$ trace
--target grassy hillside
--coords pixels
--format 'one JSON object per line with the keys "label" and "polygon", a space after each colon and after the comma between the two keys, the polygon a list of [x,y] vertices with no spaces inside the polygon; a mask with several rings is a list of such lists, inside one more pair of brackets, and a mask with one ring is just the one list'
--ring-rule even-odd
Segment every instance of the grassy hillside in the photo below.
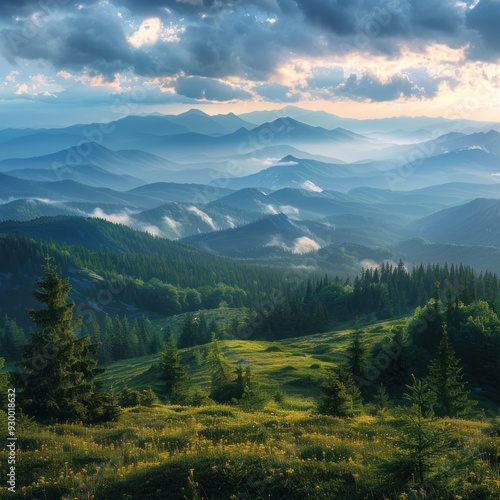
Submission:
{"label": "grassy hillside", "polygon": [[[500,427],[498,419],[440,419],[434,424],[443,442],[435,451],[423,488],[415,479],[408,455],[405,410],[394,408],[378,413],[368,404],[363,415],[341,419],[317,414],[314,407],[319,394],[318,385],[326,367],[343,361],[346,347],[354,331],[351,324],[330,332],[272,342],[240,340],[222,340],[222,350],[231,364],[250,363],[259,381],[270,397],[263,410],[250,411],[243,406],[210,404],[199,407],[156,404],[150,408],[138,407],[126,409],[118,421],[99,425],[63,424],[39,425],[22,416],[18,417],[17,491],[20,498],[77,500],[140,499],[204,500],[265,499],[378,499],[383,500],[422,499],[492,499],[500,497]],[[160,393],[158,355],[110,363],[100,378],[105,386],[143,388],[151,386]],[[188,364],[192,385],[209,391],[210,375],[203,357],[206,345],[180,351]],[[407,320],[403,318],[361,325],[366,343],[374,345]],[[222,320],[240,314],[241,310],[218,311]],[[172,327],[179,328],[182,317],[170,319]],[[7,450],[0,450],[0,461],[6,463]],[[7,494],[6,486],[0,485],[0,498]],[[271,397],[279,388],[281,399]],[[497,415],[491,407],[487,417]]]}
{"label": "grassy hillside", "polygon": [[[235,367],[240,363],[244,365],[250,364],[263,389],[272,394],[279,390],[287,395],[288,407],[300,409],[312,408],[315,399],[319,394],[318,387],[325,367],[342,362],[345,357],[345,349],[354,330],[349,327],[329,332],[278,341],[223,340],[222,350],[230,364]],[[119,389],[124,386],[142,390],[150,386],[161,395],[160,371],[158,367],[159,355],[120,361],[105,365],[106,370],[100,378],[106,388],[113,386]],[[208,366],[203,360],[208,346],[201,346],[182,350],[183,358],[188,365],[192,385],[209,392],[210,388],[210,374]],[[405,317],[396,320],[375,322],[364,326],[360,325],[363,329],[368,345],[373,345],[389,334],[391,328],[404,323]],[[177,317],[170,319],[170,323],[175,331],[182,319]],[[166,325],[166,320],[158,320]]]}
{"label": "grassy hillside", "polygon": [[[405,456],[401,444],[401,417],[383,417],[363,416],[348,420],[316,415],[311,412],[283,409],[274,403],[264,411],[248,413],[233,407],[210,406],[201,408],[156,406],[152,408],[134,408],[125,412],[117,423],[93,427],[60,424],[42,427],[27,423],[23,423],[18,444],[18,497],[32,499],[136,499],[207,499],[228,500],[237,498],[260,499],[366,499],[447,498],[480,499],[499,498],[500,493],[498,445],[500,438],[492,434],[490,425],[483,422],[460,420],[443,420],[440,424],[448,439],[448,451],[440,455],[426,486],[427,495],[411,489],[412,479],[404,470]],[[0,496],[7,495],[6,487],[1,485]],[[5,464],[6,452],[2,449],[0,458]],[[402,485],[402,481],[409,481],[409,489]],[[437,487],[436,478],[440,480],[441,488]]]}

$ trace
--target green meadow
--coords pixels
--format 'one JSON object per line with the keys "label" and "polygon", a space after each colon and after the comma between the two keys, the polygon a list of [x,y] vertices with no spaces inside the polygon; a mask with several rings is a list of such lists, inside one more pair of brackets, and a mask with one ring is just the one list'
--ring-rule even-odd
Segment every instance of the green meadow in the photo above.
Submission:
{"label": "green meadow", "polygon": [[[268,400],[260,410],[250,410],[241,405],[218,405],[208,401],[200,407],[168,405],[159,402],[150,407],[126,408],[117,421],[100,425],[66,424],[41,425],[22,415],[18,419],[18,453],[16,498],[78,500],[101,499],[177,499],[181,500],[284,499],[486,499],[500,498],[500,426],[497,419],[440,419],[436,424],[446,441],[434,457],[424,485],[417,481],[407,462],[404,435],[404,411],[394,408],[379,412],[367,404],[363,413],[351,418],[336,418],[314,412],[324,368],[343,361],[343,353],[353,332],[351,328],[339,328],[331,332],[273,342],[237,340],[222,341],[222,350],[231,365],[250,364]],[[161,395],[157,355],[111,363],[99,379],[105,387],[120,389],[125,386],[139,390],[151,387]],[[191,385],[206,392],[210,389],[210,375],[205,358],[205,345],[182,350],[183,361],[188,364]],[[404,319],[362,325],[366,342],[374,344],[386,337],[393,327],[404,323]],[[0,496],[9,499],[6,487],[1,485]],[[1,464],[6,464],[6,451],[1,450]]]}

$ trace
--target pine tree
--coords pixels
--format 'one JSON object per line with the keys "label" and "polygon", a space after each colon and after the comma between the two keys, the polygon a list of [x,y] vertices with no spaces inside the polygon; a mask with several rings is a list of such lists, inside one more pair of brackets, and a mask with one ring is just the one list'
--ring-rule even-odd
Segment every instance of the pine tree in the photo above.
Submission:
{"label": "pine tree", "polygon": [[192,314],[188,313],[186,316],[183,326],[183,328],[179,338],[179,348],[184,348],[191,347],[197,344],[198,342],[197,336],[198,322],[193,316]]}
{"label": "pine tree", "polygon": [[384,384],[380,384],[374,397],[375,408],[378,413],[382,414],[389,408],[391,404],[390,400],[389,395]]}
{"label": "pine tree", "polygon": [[260,386],[253,373],[250,366],[246,366],[243,376],[243,393],[241,399],[244,406],[248,408],[262,408],[265,404],[266,400],[265,393],[261,390]]}
{"label": "pine tree", "polygon": [[188,390],[188,377],[186,368],[182,364],[181,359],[181,355],[177,347],[177,341],[172,331],[166,341],[164,350],[160,353],[161,357],[160,365],[162,373],[162,380],[165,386],[168,400],[172,403],[181,403],[185,401]]}
{"label": "pine tree", "polygon": [[6,317],[3,338],[4,355],[6,360],[13,361],[18,361],[22,354],[24,345],[26,344],[26,338],[24,332],[17,324],[15,320]]}
{"label": "pine tree", "polygon": [[403,396],[410,403],[410,407],[405,410],[404,415],[405,431],[402,444],[407,451],[407,455],[413,462],[420,484],[424,483],[427,474],[430,468],[443,447],[443,431],[436,424],[433,409],[435,403],[435,399],[434,395],[425,381],[417,380],[413,375],[413,384],[407,387],[410,391]]}
{"label": "pine tree", "polygon": [[351,341],[346,350],[347,356],[347,367],[354,378],[361,378],[364,372],[368,354],[368,350],[362,338],[363,333],[358,327],[354,333]]}
{"label": "pine tree", "polygon": [[435,397],[435,411],[437,416],[444,417],[453,417],[470,413],[473,409],[475,402],[469,399],[469,392],[464,389],[465,384],[461,367],[453,349],[449,342],[448,335],[445,326],[441,341],[438,347],[437,357],[429,364],[429,374],[427,380],[429,386]]}
{"label": "pine tree", "polygon": [[411,378],[412,368],[414,364],[415,353],[410,349],[411,341],[406,329],[398,327],[394,329],[392,338],[384,343],[382,349],[378,354],[374,353],[375,361],[380,355],[381,359],[389,359],[389,363],[387,367],[381,375],[381,380],[387,388],[391,394],[401,395],[407,384],[411,382]]}
{"label": "pine tree", "polygon": [[340,417],[350,417],[354,416],[354,403],[353,398],[346,387],[342,382],[337,372],[334,368],[330,368],[323,383],[321,388],[323,395],[318,405],[318,412],[324,414]]}
{"label": "pine tree", "polygon": [[351,397],[353,402],[353,409],[354,413],[358,413],[362,410],[363,406],[363,400],[361,392],[350,370],[344,366],[340,365],[335,370],[339,379],[346,389],[348,393]]}
{"label": "pine tree", "polygon": [[112,318],[106,314],[104,322],[104,327],[101,332],[101,340],[102,344],[100,348],[98,353],[99,359],[103,362],[111,361],[113,358],[113,322]]}
{"label": "pine tree", "polygon": [[89,336],[77,338],[74,330],[82,324],[81,320],[73,320],[74,303],[68,301],[71,286],[68,279],[60,278],[56,269],[48,257],[44,269],[44,277],[36,282],[37,289],[32,294],[47,308],[27,310],[31,320],[42,329],[34,333],[25,348],[20,363],[21,372],[18,377],[21,389],[20,400],[22,408],[26,413],[41,419],[53,419],[74,421],[79,420],[86,421],[94,419],[96,386],[93,380],[97,372],[97,361],[92,358],[97,352],[97,346],[90,343]]}
{"label": "pine tree", "polygon": [[219,342],[215,334],[212,334],[212,339],[210,343],[207,355],[207,360],[211,370],[211,396],[230,381],[229,375],[230,371],[229,365],[226,360],[225,357],[220,348]]}

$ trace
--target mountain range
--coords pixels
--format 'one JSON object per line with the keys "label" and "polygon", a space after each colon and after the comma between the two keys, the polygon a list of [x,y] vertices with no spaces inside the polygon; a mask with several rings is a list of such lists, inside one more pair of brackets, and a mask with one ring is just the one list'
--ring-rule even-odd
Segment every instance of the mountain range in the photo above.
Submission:
{"label": "mountain range", "polygon": [[[354,120],[291,106],[282,110],[211,116],[196,109],[177,115],[128,116],[110,123],[81,124],[63,128],[45,129],[0,129],[0,221],[29,221],[41,217],[68,216],[99,218],[162,238],[181,240],[206,252],[247,259],[295,260],[307,254],[318,256],[326,248],[332,249],[327,266],[333,265],[335,255],[346,269],[352,269],[353,262],[370,261],[370,250],[380,260],[402,257],[416,262],[420,251],[438,261],[455,260],[468,245],[472,261],[477,264],[488,247],[500,248],[500,185],[500,136],[498,124],[468,121],[461,124],[449,119],[404,117],[382,120]],[[356,247],[364,258],[353,257]]]}

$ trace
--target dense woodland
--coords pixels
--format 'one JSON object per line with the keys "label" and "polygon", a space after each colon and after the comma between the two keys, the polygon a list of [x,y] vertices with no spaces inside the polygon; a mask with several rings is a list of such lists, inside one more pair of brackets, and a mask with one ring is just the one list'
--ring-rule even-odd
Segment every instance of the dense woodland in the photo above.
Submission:
{"label": "dense woodland", "polygon": [[[450,486],[436,462],[450,450],[450,438],[441,431],[447,418],[484,419],[485,408],[478,404],[478,393],[491,404],[500,403],[500,356],[499,281],[493,273],[475,273],[470,267],[427,265],[407,270],[403,262],[363,270],[355,278],[319,276],[290,284],[277,269],[268,274],[268,269],[209,256],[202,266],[190,269],[189,260],[196,261],[196,250],[146,238],[151,256],[146,259],[140,248],[119,251],[41,242],[29,236],[11,235],[0,238],[0,249],[8,259],[1,260],[2,272],[40,273],[43,268],[43,276],[35,281],[33,294],[38,306],[26,310],[32,325],[27,329],[6,313],[0,320],[1,363],[9,361],[11,383],[20,389],[16,398],[30,425],[52,426],[62,422],[94,424],[120,421],[127,408],[173,405],[182,408],[197,408],[219,404],[245,412],[260,412],[270,405],[285,409],[287,396],[280,388],[273,393],[265,391],[253,366],[243,360],[235,365],[229,362],[223,347],[226,340],[237,339],[251,343],[274,342],[293,337],[308,338],[314,333],[331,330],[343,324],[358,325],[347,341],[341,363],[332,363],[326,355],[327,367],[317,373],[321,376],[308,379],[316,396],[311,418],[334,418],[355,421],[363,416],[373,416],[387,422],[385,432],[397,434],[398,450],[387,463],[377,463],[382,480],[365,487],[364,493],[377,491],[380,499],[388,492],[421,492],[414,498],[428,498],[422,492],[432,484],[433,492],[445,491]],[[83,321],[70,298],[72,286],[62,271],[75,265],[115,280],[121,268],[122,300],[144,304],[165,316],[186,312],[178,336],[168,327],[160,331],[147,316],[102,315]],[[147,373],[156,386],[141,390],[126,386],[104,389],[98,379],[104,369],[121,360],[139,359],[157,354]],[[407,319],[376,342],[371,341],[362,324],[399,317]],[[240,315],[223,324],[207,317],[200,309],[222,309],[228,306],[239,308]],[[190,362],[210,374],[210,390],[201,389],[190,379]],[[340,476],[339,488],[350,491],[350,476]],[[192,498],[198,498],[197,482],[188,480]],[[165,259],[165,252],[173,249],[172,259]],[[462,498],[493,498],[489,496],[466,496]],[[202,285],[190,289],[194,279]],[[323,448],[319,460],[327,460]],[[4,375],[0,381],[4,385],[8,382]],[[257,283],[262,276],[265,287]]]}

